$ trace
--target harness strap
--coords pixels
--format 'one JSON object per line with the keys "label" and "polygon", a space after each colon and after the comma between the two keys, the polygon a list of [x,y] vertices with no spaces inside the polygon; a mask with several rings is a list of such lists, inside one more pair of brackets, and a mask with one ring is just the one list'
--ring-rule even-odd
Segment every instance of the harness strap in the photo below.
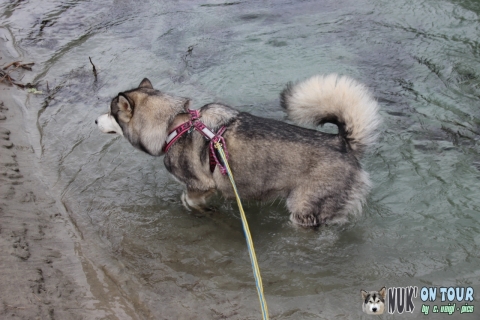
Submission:
{"label": "harness strap", "polygon": [[170,148],[182,135],[188,131],[189,131],[192,126],[192,122],[188,121],[175,128],[175,129],[171,131],[167,137],[166,142],[162,150],[166,153]]}
{"label": "harness strap", "polygon": [[209,146],[210,171],[213,173],[216,166],[220,168],[222,175],[226,175],[227,171],[224,165],[218,158],[215,150],[213,145],[217,142],[221,142],[225,149],[225,151],[228,159],[228,153],[226,149],[226,144],[225,140],[222,135],[226,131],[226,127],[222,126],[217,132],[216,134],[211,130],[202,122],[199,120],[200,116],[200,110],[189,110],[191,117],[190,121],[184,123],[180,125],[171,131],[167,137],[163,150],[166,153],[175,142],[179,139],[186,133],[192,130],[192,129],[196,130],[201,134],[208,140],[210,141]]}

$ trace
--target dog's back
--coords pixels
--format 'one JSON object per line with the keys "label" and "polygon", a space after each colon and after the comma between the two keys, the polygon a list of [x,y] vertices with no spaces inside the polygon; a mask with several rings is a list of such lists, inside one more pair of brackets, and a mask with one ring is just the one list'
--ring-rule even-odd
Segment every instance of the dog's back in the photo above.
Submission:
{"label": "dog's back", "polygon": [[[287,198],[287,206],[292,213],[291,219],[296,223],[306,226],[313,226],[329,222],[346,222],[347,213],[359,212],[364,198],[369,189],[368,175],[361,168],[360,163],[343,137],[295,126],[282,122],[261,118],[245,113],[240,113],[225,134],[228,150],[231,156],[229,162],[234,173],[237,185],[243,198],[255,199],[264,201],[278,196]],[[219,175],[216,180],[217,187],[225,196],[234,197],[231,188]]]}
{"label": "dog's back", "polygon": [[[335,222],[346,222],[349,214],[360,213],[367,194],[370,189],[368,174],[361,168],[360,159],[367,147],[374,143],[380,120],[378,116],[378,105],[365,87],[350,78],[331,75],[324,77],[316,76],[294,85],[289,84],[281,95],[281,104],[286,110],[290,119],[300,125],[315,126],[330,122],[338,126],[338,134],[329,134],[272,120],[260,118],[244,113],[239,114],[229,127],[226,137],[232,157],[230,161],[243,197],[264,200],[278,196],[286,197],[292,221],[303,226],[317,226],[321,224]],[[218,178],[217,185],[224,195],[232,196],[229,186]]]}

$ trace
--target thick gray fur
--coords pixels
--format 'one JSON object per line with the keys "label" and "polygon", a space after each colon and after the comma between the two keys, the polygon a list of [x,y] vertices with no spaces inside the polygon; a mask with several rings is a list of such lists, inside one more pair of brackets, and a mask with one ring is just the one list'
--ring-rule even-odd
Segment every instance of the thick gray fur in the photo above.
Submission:
{"label": "thick gray fur", "polygon": [[[370,186],[368,175],[361,167],[360,159],[366,148],[374,142],[375,131],[379,123],[378,106],[365,87],[349,78],[331,75],[326,77],[317,76],[295,85],[290,85],[281,93],[281,104],[286,110],[291,120],[301,125],[315,125],[331,122],[339,125],[339,134],[329,134],[279,121],[257,117],[247,113],[239,112],[225,105],[216,103],[204,105],[201,109],[201,121],[214,130],[226,125],[225,138],[229,155],[229,160],[241,198],[265,201],[279,197],[285,198],[291,221],[298,225],[306,227],[316,227],[322,224],[346,222],[349,215],[360,213]],[[170,130],[189,119],[187,112],[190,103],[188,99],[175,97],[153,89],[147,78],[137,88],[120,94],[112,100],[110,113],[121,128],[123,134],[133,146],[154,156],[164,155],[161,148]],[[185,186],[187,192],[182,195],[182,200],[186,207],[201,210],[206,209],[208,197],[218,191],[226,198],[235,198],[228,178],[217,169],[210,173],[208,142],[198,132],[194,131],[179,139],[164,156],[164,162],[168,171]]]}

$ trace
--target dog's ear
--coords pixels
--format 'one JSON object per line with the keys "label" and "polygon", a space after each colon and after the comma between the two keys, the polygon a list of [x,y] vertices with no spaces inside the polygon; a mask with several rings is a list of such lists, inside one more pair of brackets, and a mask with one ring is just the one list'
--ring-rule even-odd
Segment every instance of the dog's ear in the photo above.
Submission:
{"label": "dog's ear", "polygon": [[364,290],[361,290],[362,299],[365,300],[368,294],[369,293]]}
{"label": "dog's ear", "polygon": [[153,89],[153,87],[150,81],[148,80],[150,79],[144,78],[139,85],[138,89],[139,88]]}
{"label": "dog's ear", "polygon": [[118,96],[118,101],[117,105],[119,110],[118,115],[119,119],[124,122],[127,123],[129,122],[133,115],[133,107],[125,96],[121,95]]}
{"label": "dog's ear", "polygon": [[382,297],[384,300],[386,296],[386,287],[382,287],[379,291],[379,293]]}

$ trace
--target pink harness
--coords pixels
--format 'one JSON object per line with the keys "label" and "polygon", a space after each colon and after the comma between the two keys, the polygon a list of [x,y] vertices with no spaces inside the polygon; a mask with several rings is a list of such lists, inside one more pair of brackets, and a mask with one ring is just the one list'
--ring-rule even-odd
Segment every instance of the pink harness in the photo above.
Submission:
{"label": "pink harness", "polygon": [[186,133],[191,131],[196,130],[202,134],[206,139],[210,141],[209,146],[209,151],[210,169],[212,173],[217,165],[219,167],[222,174],[226,176],[227,172],[225,167],[219,160],[215,152],[214,145],[216,142],[220,142],[223,146],[226,155],[228,160],[228,154],[225,141],[222,135],[226,129],[225,125],[221,127],[216,134],[211,130],[207,127],[206,127],[204,123],[199,120],[200,116],[199,110],[189,110],[191,117],[189,121],[182,124],[178,126],[169,133],[166,140],[164,145],[163,150],[166,153],[175,142]]}

